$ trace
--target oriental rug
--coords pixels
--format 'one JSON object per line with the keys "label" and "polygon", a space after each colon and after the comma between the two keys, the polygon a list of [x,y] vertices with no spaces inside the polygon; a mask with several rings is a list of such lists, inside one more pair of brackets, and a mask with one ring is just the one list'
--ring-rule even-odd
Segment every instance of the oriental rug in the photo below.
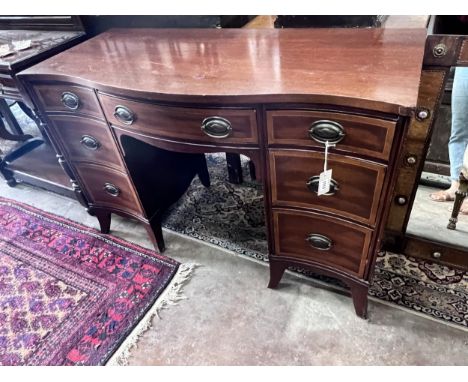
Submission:
{"label": "oriental rug", "polygon": [[112,236],[101,234],[92,229],[23,204],[0,198],[0,365],[103,365],[111,358],[117,363],[125,358],[136,339],[150,324],[151,317],[163,306],[178,299],[182,282],[188,278],[192,267],[180,264],[174,260]]}
{"label": "oriental rug", "polygon": [[[196,178],[184,197],[169,211],[164,222],[164,227],[231,251],[237,254],[266,263],[268,259],[268,253],[263,201],[263,191],[259,182],[252,181],[249,177],[248,162],[246,158],[242,159],[244,179],[243,184],[235,185],[227,182],[227,173],[224,153],[206,155],[211,179],[211,188],[204,188]],[[369,293],[371,297],[409,310],[416,313],[468,329],[468,276],[467,272],[423,260],[392,253],[380,253],[377,259],[375,273]],[[302,269],[289,268],[290,270],[341,289],[347,288],[337,280],[311,273]]]}

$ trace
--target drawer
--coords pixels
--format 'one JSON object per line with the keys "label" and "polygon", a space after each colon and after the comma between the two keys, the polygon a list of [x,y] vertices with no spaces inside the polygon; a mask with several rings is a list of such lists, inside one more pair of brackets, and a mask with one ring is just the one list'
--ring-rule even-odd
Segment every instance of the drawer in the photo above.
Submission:
{"label": "drawer", "polygon": [[319,209],[330,212],[371,225],[375,224],[379,202],[386,171],[386,166],[373,162],[341,155],[330,154],[328,160],[328,168],[333,170],[332,176],[335,186],[331,188],[329,195],[318,196],[316,192],[317,187],[316,177],[323,171],[324,157],[323,152],[309,151],[281,150],[270,150],[269,154],[271,179],[272,201],[274,206],[288,206]]}
{"label": "drawer", "polygon": [[95,206],[106,207],[112,209],[121,210],[135,216],[143,216],[144,214],[136,194],[132,185],[125,174],[115,170],[94,164],[80,164],[75,167],[88,195],[91,198],[90,203]]}
{"label": "drawer", "polygon": [[342,113],[300,110],[276,110],[267,112],[268,144],[294,145],[312,147],[324,147],[324,140],[337,141],[336,145],[338,149],[381,159],[388,160],[395,131],[396,121],[386,120]]}
{"label": "drawer", "polygon": [[255,109],[212,109],[164,106],[127,100],[106,95],[98,94],[105,114],[108,121],[117,126],[125,127],[134,131],[149,135],[154,135],[167,139],[184,141],[188,140],[206,143],[235,144],[257,144],[258,138]]}
{"label": "drawer", "polygon": [[373,230],[368,228],[336,218],[314,213],[296,212],[285,210],[273,210],[275,253],[278,256],[286,257],[304,262],[315,262],[338,268],[362,277],[364,272]]}
{"label": "drawer", "polygon": [[72,112],[92,116],[103,119],[103,116],[96,96],[93,90],[86,88],[73,85],[41,84],[34,85],[34,90],[44,110],[48,112]]}
{"label": "drawer", "polygon": [[63,116],[56,115],[49,116],[50,126],[60,141],[68,157],[74,162],[94,162],[125,171],[125,168],[120,156],[117,146],[107,124],[104,122],[88,118],[76,116]]}

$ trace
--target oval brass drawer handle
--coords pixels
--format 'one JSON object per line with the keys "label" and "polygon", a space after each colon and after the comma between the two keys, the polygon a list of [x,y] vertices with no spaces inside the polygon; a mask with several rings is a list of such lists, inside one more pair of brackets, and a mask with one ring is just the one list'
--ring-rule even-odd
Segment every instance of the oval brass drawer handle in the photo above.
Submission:
{"label": "oval brass drawer handle", "polygon": [[[307,188],[312,192],[314,192],[318,194],[319,181],[320,177],[317,175],[310,177],[309,179],[306,183]],[[332,179],[331,179],[329,192],[325,194],[322,195],[326,196],[330,196],[335,194],[340,188],[339,189],[339,184],[336,180]]]}
{"label": "oval brass drawer handle", "polygon": [[75,94],[71,92],[63,92],[61,96],[61,101],[64,106],[71,110],[77,110],[80,106],[80,101],[79,97]]}
{"label": "oval brass drawer handle", "polygon": [[204,133],[210,137],[215,138],[220,138],[220,139],[229,137],[232,131],[232,127],[230,121],[224,118],[215,116],[206,118],[202,121],[201,129]]}
{"label": "oval brass drawer handle", "polygon": [[93,136],[87,135],[83,135],[80,141],[81,144],[87,149],[95,151],[96,150],[101,146],[100,142],[95,138]]}
{"label": "oval brass drawer handle", "polygon": [[328,120],[320,120],[311,124],[309,131],[309,137],[314,140],[318,142],[323,144],[327,141],[331,144],[335,144],[343,140],[346,134],[343,126],[336,122]]}
{"label": "oval brass drawer handle", "polygon": [[309,234],[306,239],[307,242],[315,249],[326,251],[330,250],[332,248],[333,244],[332,240],[325,236],[320,234]]}
{"label": "oval brass drawer handle", "polygon": [[105,183],[104,186],[104,190],[110,195],[114,197],[115,197],[119,196],[121,192],[119,188],[113,184],[111,183]]}
{"label": "oval brass drawer handle", "polygon": [[134,121],[135,119],[135,115],[130,109],[126,107],[121,105],[117,105],[115,108],[114,114],[115,118],[119,120],[121,122],[127,125],[131,125]]}

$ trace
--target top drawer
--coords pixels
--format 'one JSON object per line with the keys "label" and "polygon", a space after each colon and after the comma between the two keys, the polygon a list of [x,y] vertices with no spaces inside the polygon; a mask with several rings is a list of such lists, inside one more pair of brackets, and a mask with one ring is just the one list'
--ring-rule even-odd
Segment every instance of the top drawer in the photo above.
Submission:
{"label": "top drawer", "polygon": [[366,155],[376,158],[388,160],[395,131],[396,121],[385,120],[349,114],[329,112],[300,110],[276,110],[267,112],[268,143],[315,147],[323,147],[325,141],[336,142],[336,148],[354,153]]}
{"label": "top drawer", "polygon": [[256,144],[258,140],[255,109],[211,109],[165,106],[128,100],[107,95],[99,94],[99,98],[108,121],[117,126],[123,126],[130,130],[144,134],[183,141],[190,140],[204,143],[237,144]]}
{"label": "top drawer", "polygon": [[103,119],[102,113],[96,96],[93,90],[86,88],[73,85],[43,84],[34,85],[34,90],[41,104],[46,112],[63,112],[63,111],[92,116]]}

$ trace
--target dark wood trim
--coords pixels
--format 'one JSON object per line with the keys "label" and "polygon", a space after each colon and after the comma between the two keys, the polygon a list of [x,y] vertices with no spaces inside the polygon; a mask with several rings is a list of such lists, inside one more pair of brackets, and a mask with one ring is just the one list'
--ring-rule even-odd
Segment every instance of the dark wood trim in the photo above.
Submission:
{"label": "dark wood trim", "polygon": [[[386,225],[387,231],[402,232],[406,232],[406,228],[414,201],[420,176],[424,165],[424,161],[430,142],[430,138],[447,78],[448,68],[441,68],[437,69],[423,69],[421,76],[420,90],[418,102],[418,110],[426,110],[429,117],[423,120],[419,119],[414,116],[410,119],[410,123],[407,134],[403,143],[404,148],[397,164],[398,172],[398,178],[393,195],[392,205]],[[408,163],[406,159],[411,156],[416,159],[416,163]],[[399,196],[405,198],[406,202],[402,204],[398,203]]]}

